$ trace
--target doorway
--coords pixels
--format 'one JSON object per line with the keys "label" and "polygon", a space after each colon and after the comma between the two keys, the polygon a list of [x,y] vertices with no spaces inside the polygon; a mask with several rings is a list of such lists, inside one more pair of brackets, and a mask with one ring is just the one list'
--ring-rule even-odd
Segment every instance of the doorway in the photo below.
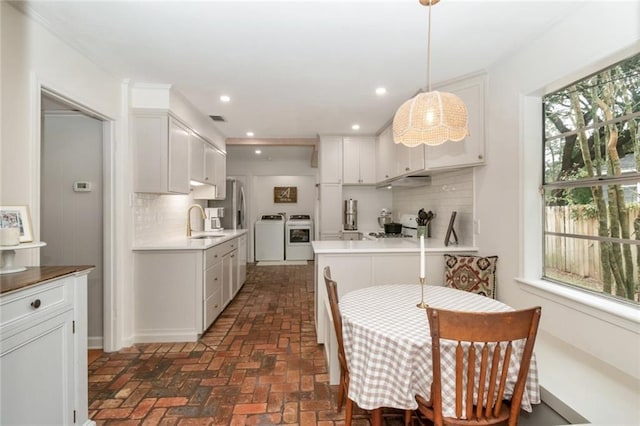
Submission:
{"label": "doorway", "polygon": [[88,275],[87,326],[89,348],[102,348],[104,333],[104,252],[103,186],[104,150],[103,131],[104,121],[86,113],[74,105],[44,93],[41,99],[41,171],[40,210],[41,238],[47,245],[40,250],[40,262],[41,266],[56,265],[94,265],[95,269]]}

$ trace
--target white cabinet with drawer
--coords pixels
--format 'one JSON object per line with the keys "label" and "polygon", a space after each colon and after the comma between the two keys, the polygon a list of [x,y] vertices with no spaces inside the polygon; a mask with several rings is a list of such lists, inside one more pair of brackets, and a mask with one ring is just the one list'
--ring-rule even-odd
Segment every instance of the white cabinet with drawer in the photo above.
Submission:
{"label": "white cabinet with drawer", "polygon": [[220,246],[215,246],[205,251],[204,291],[203,300],[203,330],[205,330],[212,324],[222,311],[223,307],[222,298],[223,274],[222,256],[223,254]]}
{"label": "white cabinet with drawer", "polygon": [[0,298],[0,370],[2,374],[0,394],[0,424],[12,425],[17,424],[91,424],[88,414],[86,299],[87,272],[73,274],[4,294]]}

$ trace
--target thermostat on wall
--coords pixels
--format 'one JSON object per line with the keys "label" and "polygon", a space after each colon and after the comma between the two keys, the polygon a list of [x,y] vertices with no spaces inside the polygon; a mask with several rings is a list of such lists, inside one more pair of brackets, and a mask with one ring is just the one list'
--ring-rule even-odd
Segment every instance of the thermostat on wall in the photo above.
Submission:
{"label": "thermostat on wall", "polygon": [[92,186],[91,182],[85,181],[77,181],[73,183],[73,186],[74,192],[89,192],[92,190]]}

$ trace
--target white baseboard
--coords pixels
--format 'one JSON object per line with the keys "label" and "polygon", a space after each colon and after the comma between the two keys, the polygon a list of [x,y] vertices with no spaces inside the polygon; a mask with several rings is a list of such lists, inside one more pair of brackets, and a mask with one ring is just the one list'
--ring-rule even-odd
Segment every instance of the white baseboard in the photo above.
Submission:
{"label": "white baseboard", "polygon": [[88,344],[88,349],[102,349],[104,348],[103,341],[103,337],[101,336],[89,336],[88,339],[87,346]]}

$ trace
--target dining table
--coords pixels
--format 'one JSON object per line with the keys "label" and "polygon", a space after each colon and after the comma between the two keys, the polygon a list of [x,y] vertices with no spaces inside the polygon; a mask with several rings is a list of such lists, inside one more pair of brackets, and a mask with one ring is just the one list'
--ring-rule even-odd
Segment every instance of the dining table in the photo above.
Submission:
{"label": "dining table", "polygon": [[[515,309],[499,301],[481,295],[442,286],[411,284],[396,284],[369,287],[348,293],[339,301],[343,327],[343,341],[350,377],[348,395],[361,409],[372,410],[372,425],[382,425],[382,407],[406,410],[417,409],[416,394],[429,399],[433,379],[432,368],[432,343],[426,310],[416,306],[422,300],[432,308],[471,312],[503,312]],[[540,396],[537,367],[534,354],[531,361],[521,406],[525,411],[532,412],[532,404],[540,404]],[[442,397],[444,416],[455,416],[455,380],[443,380]],[[450,351],[443,341],[441,360],[443,377],[455,377],[455,344],[449,344]],[[505,396],[511,396],[517,377],[517,363],[514,358],[520,354],[515,350],[510,364]]]}

